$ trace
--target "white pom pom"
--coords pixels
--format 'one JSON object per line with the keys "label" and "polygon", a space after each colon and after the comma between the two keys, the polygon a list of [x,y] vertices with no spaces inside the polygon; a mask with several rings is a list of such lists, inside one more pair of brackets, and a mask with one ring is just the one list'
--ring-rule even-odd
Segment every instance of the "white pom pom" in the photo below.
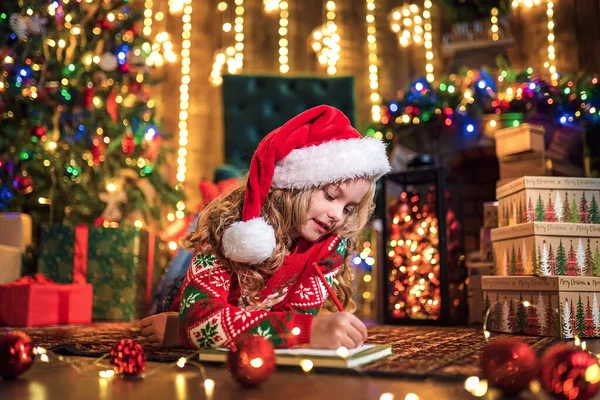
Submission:
{"label": "white pom pom", "polygon": [[113,71],[117,68],[118,62],[117,57],[113,54],[109,52],[103,53],[98,64],[102,70],[107,71]]}
{"label": "white pom pom", "polygon": [[271,256],[276,246],[276,240],[273,227],[266,222],[263,218],[256,218],[248,221],[234,223],[224,232],[222,240],[223,246],[223,251],[226,257],[233,261],[247,263],[255,265],[265,260]]}
{"label": "white pom pom", "polygon": [[22,39],[26,37],[29,29],[30,20],[18,13],[13,13],[10,17],[9,21],[9,25],[15,34],[17,35],[18,39]]}
{"label": "white pom pom", "polygon": [[45,31],[45,26],[47,22],[48,21],[44,18],[43,18],[38,15],[34,15],[31,19],[31,23],[29,29],[32,34],[37,35],[41,35],[46,32]]}

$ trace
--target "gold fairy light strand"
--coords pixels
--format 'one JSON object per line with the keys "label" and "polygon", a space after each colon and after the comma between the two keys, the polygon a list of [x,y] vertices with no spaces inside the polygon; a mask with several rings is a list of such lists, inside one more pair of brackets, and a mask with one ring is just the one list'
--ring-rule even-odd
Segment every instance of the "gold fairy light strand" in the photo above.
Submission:
{"label": "gold fairy light strand", "polygon": [[244,18],[244,0],[235,0],[235,12],[236,16],[234,21],[235,23],[234,27],[235,35],[235,43],[234,48],[236,52],[234,56],[235,61],[236,65],[236,72],[241,70],[243,66],[243,62],[244,36],[243,30]]}
{"label": "gold fairy light strand", "polygon": [[280,68],[279,66],[280,73],[285,74],[289,72],[289,59],[288,36],[289,13],[288,8],[288,2],[284,0],[279,2],[278,6],[280,10],[279,17],[279,60]]}
{"label": "gold fairy light strand", "polygon": [[548,70],[551,76],[551,80],[555,83],[558,79],[558,76],[556,68],[555,59],[556,59],[554,42],[555,38],[554,30],[555,24],[553,19],[554,11],[554,4],[552,0],[547,0],[547,11],[548,25],[547,23],[548,30],[548,34],[547,38],[548,42]]}
{"label": "gold fairy light strand", "polygon": [[366,0],[367,43],[368,49],[369,77],[370,96],[371,108],[371,120],[378,123],[381,119],[380,96],[378,90],[379,86],[378,79],[378,68],[377,45],[376,35],[375,14],[376,5],[374,0]]}
{"label": "gold fairy light strand", "polygon": [[426,72],[426,77],[427,81],[431,83],[435,80],[433,63],[434,57],[433,48],[432,25],[431,11],[432,5],[432,0],[425,0],[424,5],[423,17],[424,19],[424,28],[425,32],[424,37],[424,45],[426,52],[426,60],[427,60],[425,68]]}
{"label": "gold fairy light strand", "polygon": [[498,41],[499,39],[498,15],[498,10],[495,6],[491,11],[490,21],[491,23],[491,36],[493,41]]}
{"label": "gold fairy light strand", "polygon": [[[192,0],[185,0],[184,3],[182,19],[183,25],[182,36],[181,67],[180,102],[179,125],[178,123],[179,133],[179,143],[177,163],[177,173],[176,178],[181,186],[185,180],[186,174],[187,147],[188,141],[188,119],[189,97],[190,71],[190,67],[191,61],[190,56],[192,23],[191,25],[192,5]],[[180,201],[177,205],[176,217],[180,219],[184,217],[184,211],[185,207],[184,203]]]}
{"label": "gold fairy light strand", "polygon": [[326,2],[326,15],[327,21],[326,26],[331,36],[324,38],[324,42],[329,48],[329,54],[327,62],[327,73],[330,75],[335,75],[337,71],[336,65],[340,57],[339,53],[341,48],[339,44],[340,40],[340,36],[337,32],[337,26],[335,22],[336,16],[336,3],[332,0]]}
{"label": "gold fairy light strand", "polygon": [[144,24],[143,32],[144,36],[149,37],[150,37],[151,33],[152,33],[153,11],[153,1],[151,0],[145,0],[144,7],[145,7],[144,14],[144,20],[143,24]]}

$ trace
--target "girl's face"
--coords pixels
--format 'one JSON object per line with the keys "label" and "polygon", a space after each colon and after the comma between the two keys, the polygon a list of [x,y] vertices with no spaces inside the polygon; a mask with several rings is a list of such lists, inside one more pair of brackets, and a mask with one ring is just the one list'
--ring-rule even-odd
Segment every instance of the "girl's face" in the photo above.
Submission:
{"label": "girl's face", "polygon": [[343,225],[349,215],[353,213],[369,190],[371,186],[370,181],[363,179],[354,179],[352,180],[347,180],[339,184],[334,184],[328,185],[316,191],[312,196],[309,208],[306,214],[306,221],[300,226],[299,230],[300,236],[307,240],[312,242],[316,241],[324,235],[330,233]]}

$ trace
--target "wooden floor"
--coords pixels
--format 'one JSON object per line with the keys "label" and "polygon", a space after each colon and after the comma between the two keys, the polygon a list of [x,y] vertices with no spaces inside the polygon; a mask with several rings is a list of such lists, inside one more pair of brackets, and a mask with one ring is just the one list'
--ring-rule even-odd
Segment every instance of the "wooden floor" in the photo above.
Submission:
{"label": "wooden floor", "polygon": [[[84,370],[82,374],[75,371],[71,366],[63,364],[46,365],[38,365],[15,381],[0,382],[0,399],[12,400],[81,399],[91,400],[100,399],[152,399],[181,400],[186,399],[201,400],[207,398],[198,369],[186,366],[183,370],[176,367],[163,368],[165,364],[148,363],[148,371],[162,367],[161,371],[143,379],[134,381],[117,378],[106,379],[98,377],[96,370],[90,367],[94,360],[87,358],[72,357],[73,364]],[[404,400],[407,394],[415,392],[422,400],[467,399],[474,398],[463,389],[462,383],[451,383],[325,374],[284,371],[275,372],[273,376],[260,387],[251,389],[243,388],[237,385],[223,368],[211,367],[205,369],[209,378],[216,382],[212,399],[286,399],[334,400],[379,399],[383,393],[392,393],[394,400]]]}

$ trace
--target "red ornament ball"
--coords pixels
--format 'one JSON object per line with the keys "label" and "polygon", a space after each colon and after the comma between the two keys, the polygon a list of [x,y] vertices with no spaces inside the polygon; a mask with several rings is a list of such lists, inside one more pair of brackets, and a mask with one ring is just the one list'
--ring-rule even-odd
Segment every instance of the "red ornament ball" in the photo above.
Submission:
{"label": "red ornament ball", "polygon": [[484,375],[490,385],[499,389],[506,394],[516,394],[529,387],[530,382],[537,377],[539,370],[539,362],[535,351],[527,344],[519,340],[511,338],[494,340],[484,348],[480,358],[481,366]]}
{"label": "red ornament ball", "polygon": [[236,348],[231,350],[228,355],[227,363],[227,367],[233,378],[241,384],[245,386],[256,386],[267,380],[272,374],[275,368],[275,354],[273,344],[263,337],[254,335],[242,337],[236,344]]}
{"label": "red ornament ball", "polygon": [[127,340],[122,340],[114,345],[110,352],[110,364],[112,365],[115,372],[127,376],[139,376],[146,368],[146,356],[143,347],[138,343],[129,339]]}
{"label": "red ornament ball", "polygon": [[122,138],[122,152],[128,156],[131,156],[133,153],[135,149],[135,141],[133,136],[132,135],[128,135]]}
{"label": "red ornament ball", "polygon": [[16,176],[13,182],[13,187],[20,193],[25,195],[31,193],[33,190],[33,180],[28,176],[23,175],[19,175],[17,176]]}
{"label": "red ornament ball", "polygon": [[45,127],[39,125],[33,126],[30,131],[30,133],[31,135],[36,137],[39,139],[46,137],[47,133],[47,131]]}
{"label": "red ornament ball", "polygon": [[33,353],[33,345],[30,337],[22,331],[10,331],[0,335],[0,377],[8,380],[16,378],[28,370],[34,362]]}
{"label": "red ornament ball", "polygon": [[559,343],[548,349],[541,358],[541,363],[542,367],[540,377],[541,383],[543,388],[548,394],[557,399],[563,400],[587,400],[594,397],[598,390],[598,379],[597,375],[600,371],[595,367],[596,371],[591,375],[596,375],[589,382],[586,378],[586,373],[589,367],[598,366],[596,357],[568,343]]}

